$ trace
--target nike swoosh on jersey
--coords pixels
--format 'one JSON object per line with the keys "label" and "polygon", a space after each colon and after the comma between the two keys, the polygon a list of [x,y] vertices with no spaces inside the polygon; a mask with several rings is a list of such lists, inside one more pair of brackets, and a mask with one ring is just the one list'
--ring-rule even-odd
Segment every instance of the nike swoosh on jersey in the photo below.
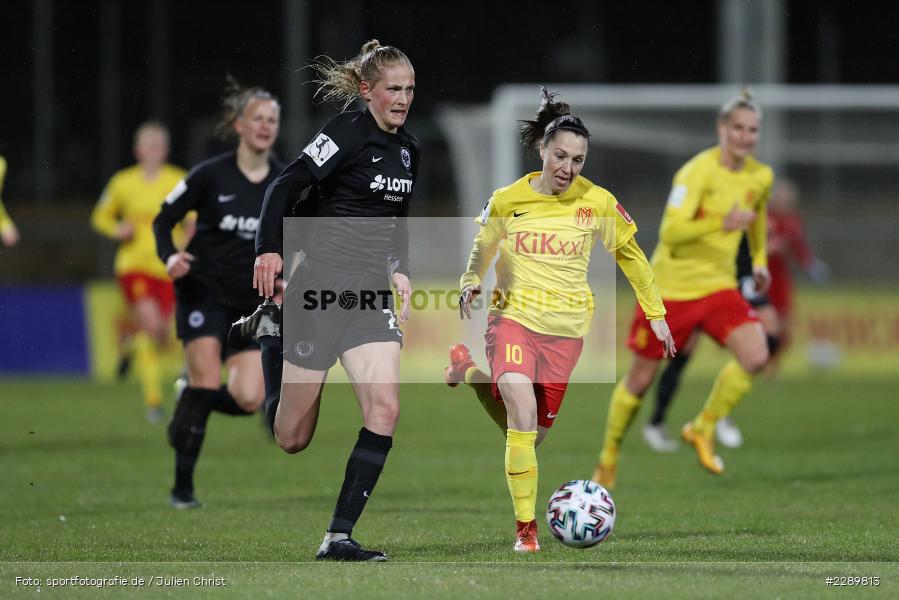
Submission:
{"label": "nike swoosh on jersey", "polygon": [[236,198],[236,194],[225,195],[223,194],[219,194],[218,197],[218,202],[221,203],[226,203],[231,201],[235,199]]}
{"label": "nike swoosh on jersey", "polygon": [[375,163],[376,163],[382,160],[384,158],[382,157],[378,157],[372,156],[372,162]]}
{"label": "nike swoosh on jersey", "polygon": [[554,419],[557,415],[557,413],[549,412],[548,412],[546,416],[547,419]]}
{"label": "nike swoosh on jersey", "polygon": [[518,213],[520,212],[513,212],[513,217],[516,218],[517,218],[524,215],[529,213],[531,211],[525,211],[525,212]]}

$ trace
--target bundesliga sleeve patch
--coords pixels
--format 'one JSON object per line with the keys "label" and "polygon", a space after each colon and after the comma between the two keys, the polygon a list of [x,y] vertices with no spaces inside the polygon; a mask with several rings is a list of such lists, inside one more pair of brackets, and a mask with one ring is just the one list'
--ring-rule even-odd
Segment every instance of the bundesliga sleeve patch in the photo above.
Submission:
{"label": "bundesliga sleeve patch", "polygon": [[165,201],[166,204],[171,204],[175,202],[187,189],[186,181],[182,178],[176,185],[172,191],[166,196]]}
{"label": "bundesliga sleeve patch", "polygon": [[329,137],[323,133],[319,133],[317,137],[303,150],[303,153],[309,156],[314,161],[316,165],[320,167],[339,151],[337,144]]}
{"label": "bundesliga sleeve patch", "polygon": [[628,224],[632,224],[633,220],[632,218],[620,203],[621,202],[616,202],[616,209],[620,215]]}
{"label": "bundesliga sleeve patch", "polygon": [[478,217],[474,220],[481,225],[486,225],[488,219],[491,211],[492,197],[485,205]]}
{"label": "bundesliga sleeve patch", "polygon": [[682,205],[687,194],[687,188],[683,185],[678,185],[673,187],[669,195],[667,202],[672,208],[680,208]]}

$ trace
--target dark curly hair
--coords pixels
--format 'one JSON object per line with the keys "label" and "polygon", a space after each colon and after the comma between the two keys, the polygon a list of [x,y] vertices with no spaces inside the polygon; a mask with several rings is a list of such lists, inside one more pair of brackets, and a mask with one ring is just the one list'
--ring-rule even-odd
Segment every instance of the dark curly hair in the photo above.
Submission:
{"label": "dark curly hair", "polygon": [[534,120],[519,120],[520,140],[528,152],[536,152],[541,142],[546,146],[558,130],[568,130],[589,139],[590,134],[580,118],[570,114],[570,107],[567,103],[555,100],[558,94],[554,92],[550,92],[545,86],[541,86],[541,98]]}

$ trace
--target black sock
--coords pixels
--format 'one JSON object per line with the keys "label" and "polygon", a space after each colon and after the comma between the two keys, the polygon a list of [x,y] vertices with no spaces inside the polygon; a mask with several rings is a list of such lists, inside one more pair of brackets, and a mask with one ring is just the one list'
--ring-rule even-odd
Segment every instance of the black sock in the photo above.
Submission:
{"label": "black sock", "polygon": [[168,430],[170,443],[176,451],[175,487],[172,492],[181,495],[189,495],[193,493],[193,475],[195,467],[205,435],[205,428],[210,413],[219,399],[220,390],[186,387],[183,392]]}
{"label": "black sock", "polygon": [[686,352],[680,352],[673,358],[669,360],[661,376],[657,387],[656,400],[653,414],[650,420],[650,424],[655,425],[660,425],[664,423],[672,399],[679,385],[683,370],[689,360],[690,354]]}
{"label": "black sock", "polygon": [[262,354],[261,358],[265,385],[265,396],[264,407],[266,420],[269,430],[273,432],[275,417],[280,399],[280,392],[282,380],[282,367],[283,351],[280,337],[264,336],[258,340]]}
{"label": "black sock", "polygon": [[219,399],[213,408],[216,412],[233,416],[247,416],[253,414],[253,412],[248,412],[242,408],[228,391],[226,385],[223,385],[219,391]]}
{"label": "black sock", "polygon": [[777,352],[780,346],[780,340],[779,336],[771,335],[767,335],[766,339],[769,352],[769,357],[773,357]]}
{"label": "black sock", "polygon": [[328,530],[330,532],[350,534],[377,482],[392,444],[392,437],[376,434],[363,427],[360,431],[358,440],[347,463],[343,485],[335,509],[334,515]]}

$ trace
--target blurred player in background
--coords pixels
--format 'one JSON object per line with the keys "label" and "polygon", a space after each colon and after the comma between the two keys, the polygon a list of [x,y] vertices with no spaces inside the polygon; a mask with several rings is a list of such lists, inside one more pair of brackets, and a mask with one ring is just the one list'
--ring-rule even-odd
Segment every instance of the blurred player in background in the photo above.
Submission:
{"label": "blurred player in background", "polygon": [[[770,168],[753,158],[760,131],[761,113],[759,107],[746,91],[722,105],[717,118],[718,145],[696,155],[676,173],[660,228],[659,241],[651,261],[665,304],[675,343],[684,347],[695,330],[701,329],[735,355],[722,369],[700,414],[682,428],[682,437],[695,448],[700,464],[714,475],[723,472],[723,463],[714,451],[714,429],[719,419],[726,417],[751,388],[753,374],[763,369],[768,359],[766,336],[757,314],[736,289],[736,258],[743,231],[748,233],[756,291],[764,294],[770,282],[766,248],[766,205],[774,176]],[[643,310],[637,305],[628,343],[635,355],[629,370],[614,390],[608,413],[603,448],[592,479],[609,488],[614,487],[622,439],[652,381],[664,351],[645,323]]]}
{"label": "blurred player in background", "polygon": [[[177,334],[184,344],[189,383],[182,392],[168,430],[170,443],[175,450],[176,468],[171,503],[175,508],[191,508],[200,506],[194,495],[193,475],[202,444],[209,415],[213,411],[236,416],[252,414],[263,402],[264,392],[258,345],[252,342],[234,350],[225,345],[231,322],[255,308],[257,301],[250,275],[255,257],[254,243],[259,215],[267,187],[283,169],[283,164],[271,155],[279,131],[280,105],[270,93],[258,87],[243,89],[230,78],[224,101],[224,114],[217,131],[224,137],[235,133],[239,141],[237,149],[199,163],[169,194],[153,224],[158,254],[175,284]],[[196,232],[185,251],[178,251],[172,240],[172,229],[192,209],[197,213]],[[227,385],[222,385],[222,361],[228,373]]]}
{"label": "blurred player in background", "polygon": [[[315,433],[324,383],[329,370],[339,358],[353,386],[362,414],[363,426],[346,465],[345,475],[332,518],[315,558],[319,560],[374,562],[388,560],[383,552],[365,549],[350,536],[376,486],[392,445],[399,414],[399,376],[402,339],[390,291],[391,281],[403,303],[398,321],[407,320],[410,296],[407,218],[421,155],[417,139],[403,127],[414,96],[415,73],[408,57],[400,50],[371,39],[354,59],[340,63],[327,58],[313,65],[326,100],[338,99],[346,106],[361,97],[367,108],[345,111],[332,118],[268,190],[257,239],[253,284],[266,299],[275,293],[275,278],[283,269],[283,217],[298,214],[317,217],[302,241],[307,258],[290,278],[284,298],[297,323],[283,332],[287,336],[282,345],[279,308],[267,300],[254,314],[234,324],[234,337],[258,339],[263,351],[266,386],[266,413],[280,447],[291,455],[307,448]],[[303,310],[304,290],[378,290],[387,299],[374,310],[344,311]],[[309,197],[300,201],[300,193],[311,188]]]}
{"label": "blurred player in background", "polygon": [[[790,180],[781,180],[774,186],[768,208],[768,246],[769,268],[772,280],[768,295],[778,324],[779,352],[774,355],[776,359],[781,356],[791,342],[792,335],[793,289],[791,264],[796,264],[812,282],[819,284],[829,280],[830,270],[826,263],[816,256],[808,243],[802,218],[798,210],[798,193],[795,185]],[[773,370],[777,366],[776,362],[771,365]],[[764,321],[766,315],[760,311]]]}
{"label": "blurred player in background", "polygon": [[[797,210],[797,191],[795,185],[787,179],[781,179],[773,186],[768,206],[768,235],[767,240],[768,262],[772,282],[766,295],[758,293],[752,273],[752,263],[746,235],[741,242],[737,263],[739,287],[744,298],[754,307],[765,330],[770,357],[765,373],[775,374],[778,358],[782,356],[791,337],[792,293],[791,263],[796,263],[814,283],[826,282],[830,274],[827,265],[815,256],[807,241],[802,220]],[[654,410],[649,422],[643,429],[644,440],[656,451],[667,452],[677,449],[677,443],[666,434],[665,421],[671,400],[678,389],[683,370],[692,354],[692,348],[698,332],[694,332],[687,345],[674,359],[670,360],[659,379]],[[732,448],[741,447],[743,439],[740,429],[729,416],[719,420],[716,426],[716,437],[722,445]]]}
{"label": "blurred player in background", "polygon": [[4,157],[0,155],[0,241],[7,247],[12,247],[16,245],[20,238],[19,232],[14,223],[8,214],[2,202],[2,190],[7,168],[7,164]]}
{"label": "blurred player in background", "polygon": [[664,317],[665,311],[648,262],[634,237],[637,228],[629,215],[608,191],[579,176],[587,157],[589,134],[583,122],[544,88],[535,120],[521,122],[521,141],[528,151],[538,151],[544,167],[495,192],[478,219],[481,226],[461,280],[460,316],[471,318],[471,302],[481,291],[481,281],[498,250],[497,288],[492,295],[485,340],[491,375],[477,369],[465,344],[459,344],[450,350],[451,365],[446,369],[446,381],[451,387],[464,382],[473,388],[483,407],[506,435],[505,470],[516,519],[516,552],[537,552],[540,548],[535,517],[538,471],[535,447],[544,439],[559,412],[572,370],[577,364],[595,307],[587,279],[590,253],[597,242],[613,255],[632,285],[652,331],[667,356],[674,355],[674,345]]}
{"label": "blurred player in background", "polygon": [[129,310],[131,321],[136,330],[131,344],[149,421],[158,423],[163,417],[160,353],[168,343],[170,323],[174,308],[174,290],[164,265],[157,256],[152,224],[165,197],[185,175],[183,170],[167,163],[169,148],[169,132],[165,126],[155,121],[148,121],[139,126],[135,132],[133,150],[137,163],[116,173],[110,180],[93,212],[91,221],[95,230],[118,243],[114,271]]}
{"label": "blurred player in background", "polygon": [[[679,387],[684,370],[693,353],[701,331],[697,329],[692,333],[687,342],[675,358],[667,362],[657,384],[654,411],[642,431],[644,439],[653,450],[660,452],[672,452],[678,449],[679,444],[669,436],[666,427],[666,418],[671,402]],[[765,331],[769,354],[772,358],[779,347],[777,315],[772,308],[767,294],[758,292],[753,274],[752,260],[747,237],[744,233],[740,243],[737,260],[737,274],[738,288],[743,297],[757,312]],[[739,448],[743,441],[742,432],[731,417],[727,416],[718,420],[715,429],[716,438],[724,446],[730,448]]]}

